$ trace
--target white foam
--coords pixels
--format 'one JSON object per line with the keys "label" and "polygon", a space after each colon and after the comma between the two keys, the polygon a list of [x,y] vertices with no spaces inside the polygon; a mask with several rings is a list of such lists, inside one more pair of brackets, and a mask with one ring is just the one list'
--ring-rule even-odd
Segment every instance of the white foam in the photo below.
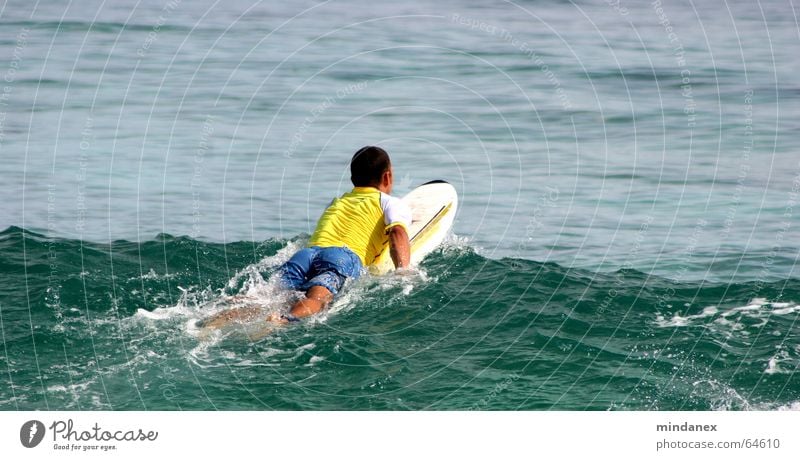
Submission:
{"label": "white foam", "polygon": [[781,372],[778,368],[777,362],[777,357],[773,356],[774,357],[770,358],[768,364],[767,369],[765,369],[764,373],[769,374],[781,373]]}
{"label": "white foam", "polygon": [[741,410],[754,410],[749,401],[738,393],[737,391],[728,385],[715,379],[703,379],[693,382],[694,390],[707,399],[708,399],[714,411]]}
{"label": "white foam", "polygon": [[179,316],[184,316],[190,313],[186,307],[180,306],[176,306],[172,307],[160,307],[150,311],[139,308],[137,310],[134,316],[139,318],[151,320],[155,321],[169,319]]}
{"label": "white foam", "polygon": [[786,403],[782,404],[770,402],[760,403],[754,404],[747,407],[747,410],[764,411],[800,411],[800,401],[793,401]]}
{"label": "white foam", "polygon": [[69,393],[75,395],[86,392],[93,380],[92,378],[87,381],[82,383],[77,384],[63,385],[52,385],[47,387],[47,391],[54,393]]}
{"label": "white foam", "polygon": [[[157,321],[180,320],[183,332],[199,340],[189,354],[191,360],[201,367],[215,366],[209,362],[209,349],[230,337],[247,337],[252,340],[276,336],[268,332],[256,330],[260,325],[235,323],[229,328],[214,330],[198,327],[196,322],[225,310],[243,307],[258,307],[257,317],[287,310],[303,294],[284,289],[281,285],[278,273],[273,272],[306,243],[301,240],[296,240],[289,243],[275,254],[243,268],[233,275],[224,289],[214,290],[207,288],[202,290],[178,288],[183,292],[175,306],[157,308],[151,312],[140,308],[132,317],[137,321],[153,322]],[[379,307],[397,304],[398,296],[402,300],[421,285],[432,280],[423,269],[416,269],[399,271],[386,276],[376,277],[366,274],[357,280],[347,280],[344,290],[324,312],[304,321],[305,326],[327,321],[330,316],[366,303],[360,301],[366,297],[377,297],[382,302],[369,302],[370,307],[377,303]],[[450,242],[450,249],[460,249],[462,244],[466,247],[466,238],[454,237]],[[388,290],[400,293],[389,297],[382,292]],[[261,273],[273,271],[266,280]],[[163,325],[150,325],[163,331]],[[282,352],[276,349],[271,356]],[[304,347],[314,347],[313,343]]]}
{"label": "white foam", "polygon": [[690,315],[683,317],[676,313],[671,319],[667,320],[661,315],[657,315],[657,324],[661,327],[681,327],[690,325],[692,321],[713,316],[719,311],[714,305],[703,309],[703,310],[700,314]]}
{"label": "white foam", "polygon": [[260,273],[278,267],[290,259],[293,254],[306,245],[304,240],[295,240],[287,243],[287,245],[277,251],[274,255],[265,257],[256,263],[247,266],[239,271],[228,281],[227,286],[230,289],[235,289],[242,278],[247,277],[246,285],[252,286],[264,281]]}
{"label": "white foam", "polygon": [[756,312],[764,310],[767,311],[771,314],[783,315],[800,311],[800,305],[789,302],[771,302],[764,298],[755,298],[750,301],[748,305],[736,307],[724,313],[724,316],[729,316],[737,313],[746,312]]}
{"label": "white foam", "polygon": [[332,315],[348,311],[357,305],[363,305],[360,301],[366,297],[379,297],[381,302],[370,302],[370,305],[380,308],[389,305],[394,305],[396,298],[386,299],[385,291],[399,289],[403,298],[409,295],[420,286],[432,280],[423,269],[416,267],[414,268],[391,272],[385,275],[377,276],[366,273],[357,280],[348,280],[340,295],[332,302],[328,309],[312,318],[311,322],[325,322]]}
{"label": "white foam", "polygon": [[783,346],[777,346],[779,350],[777,354],[771,357],[768,361],[767,367],[764,371],[765,374],[792,374],[797,370],[799,363],[790,355],[788,350],[784,349]]}
{"label": "white foam", "polygon": [[469,237],[465,236],[459,236],[452,232],[449,232],[443,241],[442,245],[443,249],[448,250],[456,249],[467,250],[472,250]]}
{"label": "white foam", "polygon": [[[794,306],[789,306],[782,308],[773,309],[771,313],[775,315],[784,315],[797,312],[800,312],[800,305],[792,305]],[[773,308],[777,305],[773,304]]]}
{"label": "white foam", "polygon": [[800,401],[795,401],[787,404],[776,407],[774,410],[781,411],[800,411]]}
{"label": "white foam", "polygon": [[662,314],[656,314],[656,324],[660,327],[682,327],[696,325],[700,319],[717,316],[713,322],[718,325],[725,326],[730,326],[735,330],[740,330],[743,326],[738,318],[733,321],[727,318],[734,316],[738,317],[742,316],[759,321],[754,324],[748,324],[748,328],[758,329],[768,324],[770,315],[786,315],[800,312],[800,305],[792,302],[771,302],[764,298],[754,298],[747,305],[739,306],[722,311],[716,306],[705,307],[702,312],[694,315],[681,316],[680,314],[675,314],[667,320]]}
{"label": "white foam", "polygon": [[[139,278],[143,280],[155,280],[160,278],[160,277],[155,271],[153,268],[149,268],[151,269],[146,273],[141,275]],[[166,275],[163,277],[168,278],[172,276],[173,275]]]}

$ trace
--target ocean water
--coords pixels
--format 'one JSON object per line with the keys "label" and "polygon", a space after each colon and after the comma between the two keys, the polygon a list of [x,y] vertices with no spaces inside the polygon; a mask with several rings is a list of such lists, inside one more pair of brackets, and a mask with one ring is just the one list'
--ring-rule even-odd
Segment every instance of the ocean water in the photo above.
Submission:
{"label": "ocean water", "polygon": [[[44,1],[3,3],[0,14],[0,235],[0,409],[138,410],[293,409],[775,410],[800,408],[800,295],[798,198],[800,194],[800,32],[797,8],[791,1],[663,1],[397,2],[388,6],[365,1],[290,2],[226,1]],[[366,144],[380,144],[392,155],[398,195],[432,178],[454,183],[461,201],[452,236],[412,274],[358,279],[321,317],[253,339],[239,329],[203,338],[193,323],[223,308],[227,298],[245,294],[273,312],[292,300],[270,280],[278,265],[305,242],[325,204],[350,188],[348,162],[353,151]]]}

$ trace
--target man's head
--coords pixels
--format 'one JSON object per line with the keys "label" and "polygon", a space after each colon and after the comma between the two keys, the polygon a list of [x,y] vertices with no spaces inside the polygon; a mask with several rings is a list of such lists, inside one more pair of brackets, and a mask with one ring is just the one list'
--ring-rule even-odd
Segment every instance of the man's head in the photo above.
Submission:
{"label": "man's head", "polygon": [[357,151],[352,158],[350,163],[351,175],[351,180],[354,186],[359,187],[375,187],[386,193],[391,193],[392,183],[393,185],[391,163],[388,153],[380,147],[372,146],[365,146]]}

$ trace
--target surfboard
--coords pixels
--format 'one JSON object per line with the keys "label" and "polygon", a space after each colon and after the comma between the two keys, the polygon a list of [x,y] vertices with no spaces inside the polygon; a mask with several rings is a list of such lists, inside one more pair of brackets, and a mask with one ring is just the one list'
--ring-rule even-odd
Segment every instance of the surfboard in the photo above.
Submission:
{"label": "surfboard", "polygon": [[[410,262],[412,266],[418,265],[425,257],[442,243],[453,225],[458,206],[458,197],[456,189],[449,183],[443,180],[433,180],[417,187],[401,198],[410,207],[412,214],[412,222],[408,231],[410,243]],[[386,274],[394,269],[394,264],[391,258],[388,240],[382,251],[369,268],[370,272],[377,275]]]}

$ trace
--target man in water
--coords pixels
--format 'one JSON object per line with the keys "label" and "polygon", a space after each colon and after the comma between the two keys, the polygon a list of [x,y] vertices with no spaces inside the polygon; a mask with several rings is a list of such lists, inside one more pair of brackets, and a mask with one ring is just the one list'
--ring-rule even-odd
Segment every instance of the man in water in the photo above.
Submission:
{"label": "man in water", "polygon": [[[389,155],[381,147],[367,146],[357,151],[352,158],[350,163],[352,190],[333,200],[321,216],[306,248],[299,251],[279,268],[279,275],[283,284],[288,288],[307,292],[305,297],[295,303],[288,314],[269,316],[268,321],[279,323],[293,322],[317,313],[326,307],[343,286],[347,278],[358,278],[364,267],[370,265],[381,252],[388,240],[391,257],[397,269],[409,266],[410,250],[408,232],[411,222],[411,211],[403,201],[390,195],[393,185],[393,173]],[[204,326],[214,328],[223,326],[233,320],[243,320],[251,318],[255,313],[252,309],[241,308],[220,313],[204,322]]]}
{"label": "man in water", "polygon": [[363,268],[371,264],[382,251],[388,238],[391,257],[397,269],[409,266],[410,250],[408,232],[411,222],[411,212],[407,205],[398,198],[390,196],[393,185],[393,171],[389,156],[381,147],[367,146],[357,151],[352,158],[350,163],[352,190],[333,200],[320,218],[306,248],[299,251],[288,261],[280,267],[280,274],[284,284],[293,289],[306,291],[306,296],[295,304],[287,315],[281,315],[285,321],[294,321],[317,313],[323,309],[340,290],[347,278],[358,278]]}

